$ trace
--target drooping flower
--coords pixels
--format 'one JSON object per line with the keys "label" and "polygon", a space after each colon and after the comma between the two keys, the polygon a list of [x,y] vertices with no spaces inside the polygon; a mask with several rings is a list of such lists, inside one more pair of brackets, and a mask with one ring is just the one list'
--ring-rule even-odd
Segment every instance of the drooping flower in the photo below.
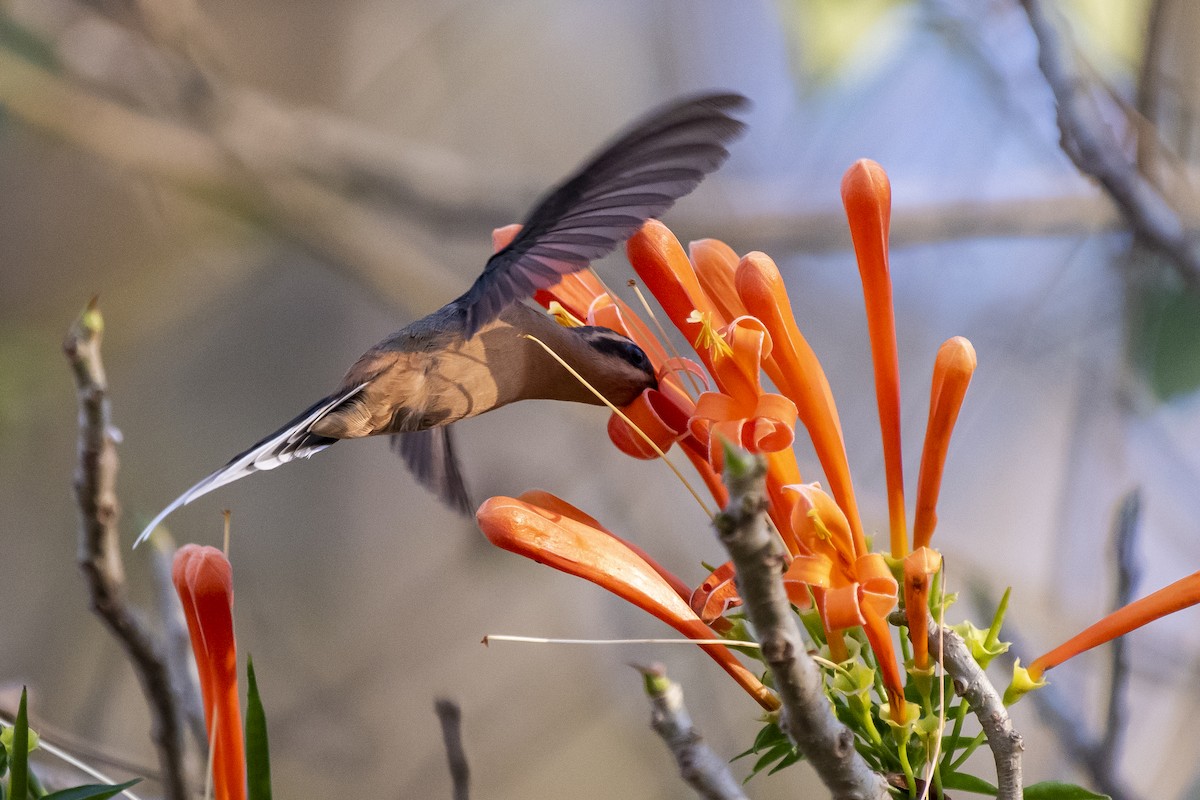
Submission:
{"label": "drooping flower", "polygon": [[[625,541],[604,529],[583,521],[587,516],[555,497],[547,508],[516,498],[493,497],[480,506],[476,516],[480,528],[493,544],[564,572],[587,579],[650,613],[691,639],[708,640],[720,638],[719,634],[704,623],[672,585],[677,579],[665,579],[659,566],[653,566]],[[723,645],[705,643],[699,645],[740,685],[766,709],[775,710],[779,704],[775,695]]]}
{"label": "drooping flower", "polygon": [[245,758],[238,690],[236,646],[233,627],[233,596],[232,567],[222,551],[212,547],[188,544],[178,549],[173,562],[172,579],[183,606],[199,676],[209,740],[212,744],[213,786],[217,800],[246,800]]}
{"label": "drooping flower", "polygon": [[1196,572],[1125,606],[1111,613],[1050,651],[1036,658],[1026,667],[1021,666],[1019,660],[1014,664],[1014,680],[1005,694],[1005,703],[1014,702],[1030,690],[1044,685],[1045,672],[1086,651],[1124,635],[1160,618],[1200,603],[1200,572]]}

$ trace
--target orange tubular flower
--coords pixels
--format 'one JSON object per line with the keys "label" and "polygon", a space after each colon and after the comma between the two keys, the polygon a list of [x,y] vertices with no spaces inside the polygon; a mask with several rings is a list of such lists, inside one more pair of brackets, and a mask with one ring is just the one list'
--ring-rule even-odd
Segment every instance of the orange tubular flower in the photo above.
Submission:
{"label": "orange tubular flower", "polygon": [[844,175],[841,189],[862,280],[874,369],[877,404],[880,418],[888,496],[891,550],[893,558],[902,558],[908,551],[905,516],[902,460],[901,454],[899,370],[891,285],[888,262],[888,244],[891,203],[890,185],[885,171],[875,162],[863,158],[850,167]]}
{"label": "orange tubular flower", "polygon": [[[611,295],[589,270],[571,274],[535,297],[545,306],[561,305],[563,321],[606,326],[631,338],[644,349],[655,369],[659,387],[646,392],[609,421],[609,437],[620,450],[636,458],[652,459],[678,442],[722,508],[730,499],[720,477],[723,438],[766,457],[768,514],[790,552],[783,582],[793,605],[817,608],[833,660],[849,659],[844,630],[862,626],[887,693],[891,721],[902,723],[909,712],[903,696],[904,680],[886,617],[898,602],[899,587],[882,553],[870,552],[856,499],[838,413],[826,374],[798,327],[780,271],[767,255],[754,251],[740,258],[730,246],[708,238],[684,247],[661,221],[649,220],[626,244],[630,265],[698,355],[697,362],[674,354],[628,306]],[[930,575],[937,571],[941,556],[928,547],[948,440],[975,362],[969,342],[956,337],[941,348],[935,369],[929,426],[918,485],[913,551],[907,540],[901,455],[899,373],[888,254],[890,186],[879,165],[863,160],[844,174],[842,193],[863,283],[886,468],[891,555],[904,561],[904,589],[917,666],[928,667],[926,624]],[[596,521],[554,497],[539,493],[518,499],[494,498],[479,509],[479,522],[493,543],[592,581],[639,605],[694,639],[731,630],[723,615],[740,604],[731,564],[720,565],[693,593],[641,552],[604,531]],[[816,484],[804,484],[792,447],[797,419],[804,425],[825,475],[828,494]],[[723,646],[705,647],[764,706],[775,699]],[[508,243],[516,227],[496,232],[496,246]],[[764,388],[764,372],[779,394]]]}
{"label": "orange tubular flower", "polygon": [[739,264],[736,276],[737,292],[749,313],[759,319],[773,339],[772,358],[764,363],[764,368],[783,394],[795,403],[800,420],[808,432],[833,494],[844,511],[851,528],[856,554],[864,554],[867,549],[850,475],[840,423],[828,381],[815,354],[800,332],[791,311],[790,300],[778,269],[766,254],[755,252],[745,256]]}
{"label": "orange tubular flower", "polygon": [[1079,654],[1139,628],[1162,617],[1200,603],[1200,572],[1196,572],[1149,595],[1133,602],[1110,614],[1049,652],[1035,659],[1027,669],[1030,678],[1035,682],[1040,680],[1044,672]]}
{"label": "orange tubular flower", "polygon": [[930,579],[941,567],[941,555],[928,547],[922,546],[912,551],[905,557],[903,567],[905,607],[909,630],[909,634],[913,647],[913,661],[916,668],[923,670],[929,668],[928,633]]}
{"label": "orange tubular flower", "polygon": [[[701,620],[666,579],[623,541],[614,535],[567,515],[512,498],[494,496],[480,507],[476,516],[480,528],[493,544],[570,574],[587,579],[647,611],[691,639],[712,639],[720,636]],[[722,644],[700,644],[703,649],[767,710],[779,708],[778,698]]]}
{"label": "orange tubular flower", "polygon": [[932,382],[930,410],[918,481],[917,500],[913,531],[913,548],[929,546],[936,523],[936,507],[950,438],[966,392],[977,363],[974,347],[964,337],[953,337],[942,345],[936,357]]}
{"label": "orange tubular flower", "polygon": [[233,590],[231,565],[225,555],[217,548],[188,544],[178,549],[173,562],[172,579],[183,606],[199,674],[209,739],[213,744],[213,783],[216,800],[244,800],[246,796],[245,758],[238,692],[236,649],[233,627]]}

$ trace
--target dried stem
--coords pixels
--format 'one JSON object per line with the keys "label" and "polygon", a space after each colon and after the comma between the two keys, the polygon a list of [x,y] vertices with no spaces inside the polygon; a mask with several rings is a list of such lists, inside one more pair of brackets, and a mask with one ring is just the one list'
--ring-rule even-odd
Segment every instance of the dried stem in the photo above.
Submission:
{"label": "dried stem", "polygon": [[664,665],[653,664],[648,666],[635,666],[645,679],[645,687],[651,703],[651,727],[665,743],[674,758],[684,782],[706,800],[746,800],[746,796],[729,770],[728,763],[709,748],[696,728],[684,703],[682,687],[667,678]]}
{"label": "dried stem", "polygon": [[[1134,488],[1123,497],[1114,521],[1113,542],[1116,566],[1116,584],[1112,609],[1118,609],[1133,601],[1141,576],[1142,568],[1137,558],[1137,545],[1140,526],[1140,490]],[[1129,676],[1129,661],[1126,637],[1121,636],[1111,642],[1110,681],[1106,724],[1099,746],[1098,763],[1105,765],[1111,777],[1120,762],[1119,753],[1126,721],[1125,702]]]}
{"label": "dried stem", "polygon": [[1096,179],[1118,206],[1138,237],[1168,257],[1185,283],[1200,292],[1200,256],[1179,213],[1125,153],[1096,106],[1088,87],[1070,64],[1062,42],[1039,0],[1021,0],[1039,45],[1038,63],[1055,97],[1063,150],[1083,173]]}
{"label": "dried stem", "polygon": [[736,568],[739,594],[753,625],[782,703],[781,727],[805,756],[835,799],[880,800],[889,796],[883,778],[872,771],[855,748],[854,734],[836,718],[824,693],[820,669],[808,655],[781,579],[786,563],[783,545],[766,525],[765,460],[726,447],[724,480],[730,493],[730,503],[714,520],[719,537],[728,550]]}
{"label": "dried stem", "polygon": [[444,746],[446,751],[453,788],[453,800],[469,800],[469,768],[462,741],[461,726],[461,710],[457,703],[449,699],[441,698],[435,701],[435,711],[442,729]]}
{"label": "dried stem", "polygon": [[115,488],[118,461],[115,446],[116,433],[111,424],[106,378],[100,354],[102,319],[94,300],[70,328],[63,346],[75,377],[79,407],[79,460],[73,484],[80,512],[79,547],[77,558],[89,591],[91,607],[117,639],[131,661],[149,705],[152,721],[151,736],[157,748],[165,794],[171,800],[185,800],[188,796],[183,766],[181,718],[172,689],[170,677],[162,651],[141,619],[126,602],[123,564],[120,556],[117,525],[119,510]]}

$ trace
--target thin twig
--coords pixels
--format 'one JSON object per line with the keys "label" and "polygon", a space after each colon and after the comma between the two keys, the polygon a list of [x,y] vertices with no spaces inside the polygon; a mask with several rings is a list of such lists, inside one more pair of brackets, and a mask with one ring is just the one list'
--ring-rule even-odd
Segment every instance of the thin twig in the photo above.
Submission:
{"label": "thin twig", "polygon": [[461,726],[461,709],[454,701],[444,698],[440,698],[435,701],[435,711],[440,722],[453,788],[453,800],[469,800],[469,769],[462,741]]}
{"label": "thin twig", "polygon": [[[1116,586],[1112,609],[1118,609],[1132,602],[1142,575],[1142,567],[1137,557],[1137,545],[1140,528],[1140,490],[1136,488],[1128,492],[1121,501],[1114,523],[1113,545],[1116,567]],[[1119,756],[1126,722],[1125,704],[1130,670],[1126,637],[1119,637],[1111,643],[1111,662],[1109,697],[1105,728],[1099,744],[1099,763],[1106,765],[1110,773],[1115,773],[1120,760]]]}
{"label": "thin twig", "polygon": [[674,758],[682,779],[705,800],[747,800],[739,782],[732,775],[727,762],[709,748],[696,728],[684,703],[682,687],[667,677],[665,667],[658,663],[645,666],[633,665],[644,677],[646,690],[651,703],[651,727],[664,742]]}
{"label": "thin twig", "polygon": [[176,705],[169,674],[160,648],[136,612],[126,603],[123,564],[121,560],[117,525],[119,510],[115,488],[118,465],[115,443],[118,434],[112,426],[106,379],[100,353],[102,318],[93,301],[71,326],[63,346],[75,377],[79,407],[79,461],[73,482],[80,513],[78,563],[84,575],[92,609],[112,632],[129,657],[148,703],[152,720],[151,736],[157,748],[165,795],[172,800],[184,800],[188,796],[184,772],[180,713]]}
{"label": "thin twig", "polygon": [[1126,155],[1107,124],[1102,118],[1086,85],[1070,64],[1063,45],[1040,0],[1021,0],[1039,45],[1038,63],[1055,97],[1063,150],[1083,173],[1096,179],[1119,207],[1131,227],[1140,238],[1168,257],[1183,280],[1194,289],[1200,292],[1200,257],[1179,213]]}
{"label": "thin twig", "polygon": [[[952,678],[956,694],[964,699],[978,719],[985,734],[995,762],[997,775],[998,800],[1020,800],[1023,796],[1023,782],[1021,758],[1024,747],[1021,735],[1015,730],[1001,696],[971,654],[964,640],[949,627],[940,627],[931,615],[928,620],[928,640],[930,653]],[[889,618],[893,624],[904,625],[907,621],[902,612],[896,612]]]}
{"label": "thin twig", "polygon": [[879,800],[889,796],[883,777],[873,772],[855,748],[854,734],[835,717],[823,689],[820,670],[807,653],[781,579],[786,564],[783,546],[766,525],[765,461],[726,446],[724,480],[730,494],[730,503],[713,522],[736,567],[738,589],[779,693],[783,709],[780,724],[836,799]]}

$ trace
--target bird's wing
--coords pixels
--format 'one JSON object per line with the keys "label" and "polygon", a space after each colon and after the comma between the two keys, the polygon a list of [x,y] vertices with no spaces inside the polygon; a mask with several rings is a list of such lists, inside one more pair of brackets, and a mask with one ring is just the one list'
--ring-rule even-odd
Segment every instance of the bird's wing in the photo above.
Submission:
{"label": "bird's wing", "polygon": [[459,464],[450,424],[437,427],[395,434],[390,438],[393,449],[400,454],[408,468],[421,484],[436,494],[445,504],[468,517],[474,510]]}
{"label": "bird's wing", "polygon": [[134,547],[140,545],[171,512],[224,485],[256,472],[272,469],[297,458],[307,458],[333,444],[338,439],[311,434],[311,426],[358,395],[367,384],[363,383],[322,399],[281,428],[232,459],[223,467],[191,487],[159,513],[145,528],[134,543]]}
{"label": "bird's wing", "polygon": [[725,145],[741,133],[746,125],[729,114],[746,108],[749,102],[738,94],[706,94],[677,102],[647,116],[582,167],[575,175],[543,197],[528,216],[514,241],[491,257],[479,278],[453,305],[463,310],[468,338],[511,303],[557,282],[561,276],[586,267],[591,261],[607,255],[650,218],[658,216],[720,166],[729,155]]}

